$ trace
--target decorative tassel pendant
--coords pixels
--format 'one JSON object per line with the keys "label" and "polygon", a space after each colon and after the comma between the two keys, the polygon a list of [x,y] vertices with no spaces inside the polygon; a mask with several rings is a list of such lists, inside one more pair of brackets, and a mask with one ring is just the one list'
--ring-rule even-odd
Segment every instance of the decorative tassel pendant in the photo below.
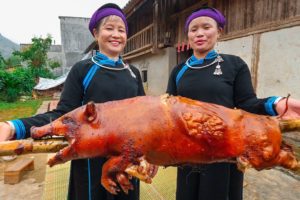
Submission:
{"label": "decorative tassel pendant", "polygon": [[222,74],[222,72],[220,64],[218,63],[215,70],[213,74],[217,76],[223,75]]}
{"label": "decorative tassel pendant", "polygon": [[223,74],[221,69],[220,62],[223,62],[224,61],[221,56],[218,56],[217,59],[218,64],[217,65],[213,74],[217,76],[219,76]]}

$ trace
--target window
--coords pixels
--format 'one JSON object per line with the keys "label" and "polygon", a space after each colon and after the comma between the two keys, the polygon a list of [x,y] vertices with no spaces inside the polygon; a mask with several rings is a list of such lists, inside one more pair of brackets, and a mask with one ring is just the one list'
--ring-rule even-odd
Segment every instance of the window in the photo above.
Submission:
{"label": "window", "polygon": [[144,83],[147,82],[147,70],[143,70],[142,73],[142,80]]}

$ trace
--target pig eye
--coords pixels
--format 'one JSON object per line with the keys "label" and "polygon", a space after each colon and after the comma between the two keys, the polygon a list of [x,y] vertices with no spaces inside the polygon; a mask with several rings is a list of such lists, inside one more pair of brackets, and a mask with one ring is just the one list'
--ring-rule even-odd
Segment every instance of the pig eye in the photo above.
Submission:
{"label": "pig eye", "polygon": [[67,116],[62,119],[62,123],[65,124],[74,123],[74,120],[70,117]]}

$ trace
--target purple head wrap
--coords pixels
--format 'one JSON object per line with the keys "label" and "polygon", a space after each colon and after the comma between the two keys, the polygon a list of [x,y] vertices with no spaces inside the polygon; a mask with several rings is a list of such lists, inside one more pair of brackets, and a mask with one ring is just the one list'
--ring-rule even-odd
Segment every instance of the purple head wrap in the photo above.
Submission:
{"label": "purple head wrap", "polygon": [[214,8],[208,7],[206,8],[204,8],[192,13],[187,19],[185,25],[185,30],[187,33],[190,22],[196,18],[203,16],[206,16],[211,18],[215,20],[220,28],[224,28],[226,22],[225,18],[221,12]]}
{"label": "purple head wrap", "polygon": [[92,35],[93,35],[93,29],[96,28],[98,22],[102,19],[108,16],[112,15],[119,16],[123,21],[125,25],[126,29],[126,33],[128,33],[128,27],[125,15],[119,10],[115,8],[99,8],[99,9],[95,11],[90,20],[89,25],[89,29]]}

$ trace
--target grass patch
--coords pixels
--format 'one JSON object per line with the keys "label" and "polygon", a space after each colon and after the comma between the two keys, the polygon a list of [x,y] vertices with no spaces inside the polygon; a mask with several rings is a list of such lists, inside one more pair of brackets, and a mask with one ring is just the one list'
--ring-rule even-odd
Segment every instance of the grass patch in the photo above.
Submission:
{"label": "grass patch", "polygon": [[42,99],[37,99],[39,100],[30,100],[23,102],[17,101],[19,102],[10,103],[4,102],[0,102],[0,121],[5,121],[20,118],[27,117],[31,116],[35,114],[38,108],[39,108],[43,101]]}

